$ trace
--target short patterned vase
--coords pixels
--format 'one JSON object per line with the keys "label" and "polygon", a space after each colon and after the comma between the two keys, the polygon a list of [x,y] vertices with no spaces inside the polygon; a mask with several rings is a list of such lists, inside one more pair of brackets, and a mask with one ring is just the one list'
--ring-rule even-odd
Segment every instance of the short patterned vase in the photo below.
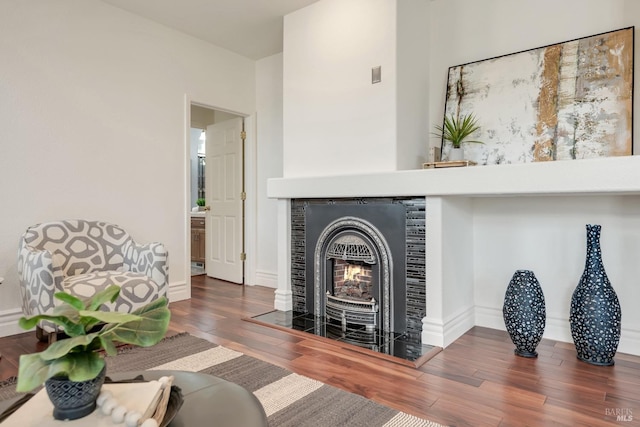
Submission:
{"label": "short patterned vase", "polygon": [[587,249],[585,269],[571,299],[570,315],[569,319],[571,328],[572,337],[575,344],[578,359],[594,365],[610,366],[614,364],[614,358],[619,342],[621,331],[621,309],[618,298],[606,274],[602,260],[600,241],[601,225],[586,225],[587,235]]}
{"label": "short patterned vase", "polygon": [[529,270],[516,270],[506,290],[503,308],[503,317],[507,331],[516,347],[514,353],[519,356],[532,358],[537,356],[536,348],[542,337],[546,322],[546,310],[544,297],[542,289],[533,272]]}
{"label": "short patterned vase", "polygon": [[51,377],[45,381],[45,386],[48,395],[54,407],[53,414],[55,420],[74,420],[91,414],[96,409],[96,401],[106,377],[106,368],[105,366],[96,378],[85,381],[77,382],[69,380],[67,377]]}

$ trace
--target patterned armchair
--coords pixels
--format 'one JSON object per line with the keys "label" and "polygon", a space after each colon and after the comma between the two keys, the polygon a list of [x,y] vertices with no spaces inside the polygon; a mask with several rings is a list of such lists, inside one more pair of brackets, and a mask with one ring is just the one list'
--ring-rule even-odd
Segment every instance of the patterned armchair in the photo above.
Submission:
{"label": "patterned armchair", "polygon": [[[121,291],[117,300],[104,305],[102,309],[109,311],[130,312],[166,294],[168,289],[168,278],[167,251],[162,243],[136,244],[126,231],[116,225],[98,221],[66,220],[39,224],[28,228],[21,238],[18,259],[18,273],[20,281],[23,313],[27,316],[48,313],[61,302],[53,297],[54,293],[63,291],[85,299],[113,284],[120,286]],[[42,321],[35,330],[39,339],[54,338],[60,330],[58,326],[50,322]]]}

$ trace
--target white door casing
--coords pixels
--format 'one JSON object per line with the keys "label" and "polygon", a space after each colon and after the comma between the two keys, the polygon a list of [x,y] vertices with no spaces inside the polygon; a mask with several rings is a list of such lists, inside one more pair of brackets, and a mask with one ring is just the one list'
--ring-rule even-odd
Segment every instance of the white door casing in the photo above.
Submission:
{"label": "white door casing", "polygon": [[207,239],[206,256],[206,272],[208,276],[236,283],[243,283],[243,260],[241,255],[243,250],[243,202],[242,198],[243,184],[243,141],[242,137],[243,127],[243,118],[236,118],[207,126],[206,139],[205,191],[207,204],[211,209],[207,211],[206,220]]}

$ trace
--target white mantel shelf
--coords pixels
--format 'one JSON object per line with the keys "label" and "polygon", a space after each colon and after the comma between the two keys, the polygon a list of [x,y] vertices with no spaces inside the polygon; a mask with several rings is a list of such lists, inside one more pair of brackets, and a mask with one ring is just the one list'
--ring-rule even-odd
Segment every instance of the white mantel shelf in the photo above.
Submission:
{"label": "white mantel shelf", "polygon": [[640,194],[640,156],[619,157],[534,163],[399,171],[333,176],[281,178],[273,178],[268,181],[268,197],[283,199],[298,198],[353,197],[423,196],[496,196],[557,195]]}

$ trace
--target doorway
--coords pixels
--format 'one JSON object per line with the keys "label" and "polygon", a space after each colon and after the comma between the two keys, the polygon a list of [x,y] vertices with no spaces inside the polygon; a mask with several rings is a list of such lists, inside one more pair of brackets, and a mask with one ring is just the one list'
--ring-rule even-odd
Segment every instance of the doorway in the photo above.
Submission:
{"label": "doorway", "polygon": [[[244,284],[244,200],[240,198],[244,194],[244,156],[240,153],[236,153],[236,163],[231,171],[230,156],[226,153],[221,157],[213,143],[214,138],[220,139],[219,129],[223,129],[226,136],[229,123],[243,124],[243,116],[190,102],[190,171],[189,212],[191,275],[204,275],[240,284]],[[231,216],[228,212],[223,215],[220,213],[229,206],[227,202],[232,195],[237,200],[235,216]],[[244,135],[242,141],[236,143],[236,150],[243,151]],[[234,189],[221,197],[221,189]]]}

